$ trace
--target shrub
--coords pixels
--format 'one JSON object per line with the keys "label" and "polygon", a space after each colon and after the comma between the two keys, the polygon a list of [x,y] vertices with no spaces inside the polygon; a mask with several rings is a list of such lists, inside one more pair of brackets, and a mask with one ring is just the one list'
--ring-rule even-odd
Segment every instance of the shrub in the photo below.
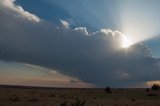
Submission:
{"label": "shrub", "polygon": [[108,93],[112,93],[111,89],[112,88],[108,87],[104,89],[106,90],[105,91]]}
{"label": "shrub", "polygon": [[28,102],[38,102],[40,100],[37,98],[32,98],[28,99]]}
{"label": "shrub", "polygon": [[67,106],[67,101],[66,100],[59,105],[61,106]]}
{"label": "shrub", "polygon": [[86,104],[86,99],[82,101],[78,99],[77,98],[76,102],[71,104],[73,106],[84,106],[85,102]]}
{"label": "shrub", "polygon": [[155,84],[157,83],[154,84],[150,87],[154,90],[158,90],[160,88],[159,84]]}
{"label": "shrub", "polygon": [[12,97],[8,99],[12,102],[17,102],[21,101],[17,98],[19,97]]}

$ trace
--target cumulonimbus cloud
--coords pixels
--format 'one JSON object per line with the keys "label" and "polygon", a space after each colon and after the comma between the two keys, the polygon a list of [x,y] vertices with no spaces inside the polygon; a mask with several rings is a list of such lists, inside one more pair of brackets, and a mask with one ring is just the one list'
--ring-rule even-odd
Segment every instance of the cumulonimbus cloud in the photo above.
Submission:
{"label": "cumulonimbus cloud", "polygon": [[[121,46],[122,38],[123,34],[119,32],[106,29],[100,30],[94,33],[88,34],[86,28],[82,27],[74,29],[62,27],[57,28],[50,24],[49,22],[43,21],[36,16],[21,9],[17,11],[14,9],[18,6],[14,4],[11,5],[15,5],[9,9],[9,7],[5,6],[5,0],[0,0],[3,2],[0,16],[0,23],[2,23],[0,26],[0,59],[6,61],[14,61],[26,63],[33,64],[52,69],[56,69],[61,73],[78,78],[87,82],[94,83],[100,86],[110,85],[113,87],[124,87],[138,85],[146,82],[152,80],[159,80],[160,76],[160,64],[159,66],[160,59],[152,57],[151,51],[146,45],[140,44],[135,44],[126,50]],[[20,18],[15,16],[17,14],[21,15]],[[13,0],[6,0],[8,1],[9,1],[13,4]],[[30,16],[24,15],[24,13],[30,14]],[[30,17],[33,19],[27,19]],[[39,19],[37,22],[36,19]]]}

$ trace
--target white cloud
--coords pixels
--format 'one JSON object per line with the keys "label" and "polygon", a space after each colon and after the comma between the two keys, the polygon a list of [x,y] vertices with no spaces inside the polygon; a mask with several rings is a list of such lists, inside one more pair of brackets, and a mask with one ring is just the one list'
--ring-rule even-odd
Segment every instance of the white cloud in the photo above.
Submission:
{"label": "white cloud", "polygon": [[63,25],[63,27],[67,28],[68,30],[70,25],[67,21],[63,20],[60,20],[62,25]]}
{"label": "white cloud", "polygon": [[8,14],[12,14],[14,17],[25,18],[30,21],[36,22],[40,22],[41,19],[35,15],[30,13],[27,11],[26,11],[20,6],[14,4],[15,0],[1,0],[0,3],[0,7],[1,5],[0,9],[1,8],[5,9],[6,12],[6,9]]}
{"label": "white cloud", "polygon": [[74,31],[78,31],[85,35],[89,35],[86,28],[84,27],[79,27],[74,29],[76,30]]}

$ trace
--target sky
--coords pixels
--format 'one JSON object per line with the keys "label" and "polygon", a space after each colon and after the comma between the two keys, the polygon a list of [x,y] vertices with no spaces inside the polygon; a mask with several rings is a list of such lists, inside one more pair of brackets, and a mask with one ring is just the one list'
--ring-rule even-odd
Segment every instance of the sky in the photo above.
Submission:
{"label": "sky", "polygon": [[115,87],[145,87],[152,83],[160,81],[160,23],[159,24],[160,15],[159,10],[160,0],[99,0],[98,2],[95,0],[57,0],[0,0],[0,77],[0,84],[2,84],[36,86],[67,87],[104,87],[108,86]]}

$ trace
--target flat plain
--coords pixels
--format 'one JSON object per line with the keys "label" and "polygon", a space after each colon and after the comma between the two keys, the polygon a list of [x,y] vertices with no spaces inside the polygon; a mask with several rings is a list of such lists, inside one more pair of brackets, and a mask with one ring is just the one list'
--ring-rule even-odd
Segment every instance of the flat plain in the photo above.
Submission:
{"label": "flat plain", "polygon": [[80,88],[58,88],[40,87],[36,87],[16,86],[11,86],[1,85],[0,88],[0,106],[160,106],[160,91],[152,91],[151,88],[149,92],[147,92],[146,89],[139,88],[135,89],[112,89],[112,93],[111,94],[107,93],[104,89],[97,88],[88,88],[84,89]]}

